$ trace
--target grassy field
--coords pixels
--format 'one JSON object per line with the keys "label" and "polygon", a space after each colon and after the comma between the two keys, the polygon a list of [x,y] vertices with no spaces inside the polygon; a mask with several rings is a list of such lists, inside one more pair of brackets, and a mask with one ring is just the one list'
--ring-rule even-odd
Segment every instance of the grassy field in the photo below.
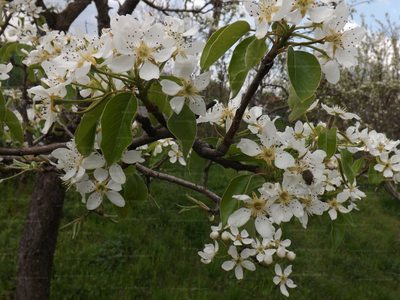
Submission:
{"label": "grassy field", "polygon": [[[197,252],[209,241],[210,223],[205,212],[198,210],[180,214],[177,204],[192,205],[184,196],[187,190],[166,182],[155,181],[150,184],[152,197],[134,207],[127,219],[115,224],[93,213],[83,222],[78,236],[72,240],[72,226],[60,230],[53,269],[52,299],[262,299],[261,289],[264,281],[264,270],[259,269],[255,272],[245,272],[245,278],[238,282],[233,273],[222,270],[220,266],[225,259],[206,265],[201,263]],[[289,290],[292,299],[400,299],[400,202],[385,195],[376,195],[370,192],[368,198],[358,203],[361,212],[352,212],[355,227],[348,226],[344,240],[335,252],[331,247],[329,219],[323,218],[322,225],[312,219],[308,230],[303,230],[298,221],[293,221],[283,226],[284,237],[292,240],[291,249],[298,255],[293,263],[292,278],[299,287]],[[12,299],[16,272],[16,252],[29,202],[29,197],[32,187],[30,182],[24,183],[17,180],[1,186],[0,193],[1,204],[0,217],[0,299]],[[75,194],[68,192],[61,222],[64,225],[85,213],[85,207],[76,204],[81,200]],[[220,195],[229,179],[220,167],[212,167],[208,186]],[[268,299],[284,299],[278,288],[274,288]],[[176,176],[184,177],[183,171],[175,166],[169,166]],[[210,203],[201,194],[189,193],[198,199]]]}

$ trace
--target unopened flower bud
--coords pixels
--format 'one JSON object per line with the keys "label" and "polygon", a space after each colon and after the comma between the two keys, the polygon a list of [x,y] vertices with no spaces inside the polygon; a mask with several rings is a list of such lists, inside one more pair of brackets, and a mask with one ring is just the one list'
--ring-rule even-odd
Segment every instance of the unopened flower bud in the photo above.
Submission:
{"label": "unopened flower bud", "polygon": [[272,255],[265,255],[263,259],[264,263],[267,263],[265,264],[269,265],[273,262],[273,258]]}
{"label": "unopened flower bud", "polygon": [[222,240],[227,241],[231,240],[230,239],[229,233],[226,231],[224,231],[221,236]]}
{"label": "unopened flower bud", "polygon": [[219,232],[217,231],[212,231],[210,234],[210,238],[214,240],[218,239],[219,237]]}
{"label": "unopened flower bud", "polygon": [[296,255],[293,251],[289,251],[287,254],[287,258],[291,261],[293,261],[295,259]]}
{"label": "unopened flower bud", "polygon": [[279,246],[277,250],[277,252],[276,252],[278,257],[281,258],[285,257],[286,254],[285,247],[281,246]]}

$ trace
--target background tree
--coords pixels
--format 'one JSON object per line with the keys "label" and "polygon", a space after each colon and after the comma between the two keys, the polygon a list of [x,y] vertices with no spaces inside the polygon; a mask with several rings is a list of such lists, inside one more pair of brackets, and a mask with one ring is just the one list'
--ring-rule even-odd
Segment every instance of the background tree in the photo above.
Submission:
{"label": "background tree", "polygon": [[[55,249],[64,196],[64,190],[58,177],[58,172],[50,166],[46,171],[37,173],[29,211],[26,221],[24,231],[22,232],[18,254],[18,278],[16,288],[16,299],[50,299],[50,282],[53,257]],[[45,22],[50,29],[67,32],[74,20],[94,1],[97,11],[98,32],[101,33],[102,29],[110,27],[110,21],[108,0],[83,1],[77,0],[69,2],[66,7],[57,12],[52,7],[48,8],[42,0],[36,0],[36,6],[41,8],[36,12],[43,17],[35,26],[40,31],[39,26]],[[31,127],[26,108],[31,106],[32,101],[29,97],[27,91],[31,86],[26,69],[12,59],[15,67],[21,67],[21,80],[15,82],[15,75],[12,79],[11,85],[21,89],[22,95],[15,96],[12,100],[22,104],[15,106],[22,116],[25,127],[25,134],[29,147],[33,147],[40,143],[61,143],[66,141],[70,138],[69,134],[74,132],[79,121],[76,117],[68,116],[70,120],[75,118],[75,122],[68,125],[68,129],[61,129],[58,135],[50,134],[44,136],[39,140],[32,140]],[[167,14],[180,14],[191,15],[202,14],[208,11],[213,11],[214,7],[218,7],[218,12],[223,6],[221,1],[214,1],[206,3],[203,7],[196,9],[186,8],[192,5],[191,1],[186,1],[185,8],[179,2],[177,8],[163,5],[157,5],[149,1],[143,1],[149,9]],[[11,21],[22,14],[21,20],[30,11],[17,11],[26,7],[34,7],[33,2],[15,1],[11,10],[3,7],[4,21],[1,27],[1,33],[5,32]],[[131,14],[135,9],[140,1],[136,0],[125,0],[116,13],[123,15]],[[13,160],[14,156],[4,157],[4,161]],[[44,149],[44,153],[51,152],[51,147]],[[2,170],[7,173],[7,168]]]}

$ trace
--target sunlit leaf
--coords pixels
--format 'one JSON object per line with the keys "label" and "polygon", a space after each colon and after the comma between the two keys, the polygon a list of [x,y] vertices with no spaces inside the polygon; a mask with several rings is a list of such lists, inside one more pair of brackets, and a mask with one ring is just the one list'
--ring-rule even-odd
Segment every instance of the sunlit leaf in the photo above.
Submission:
{"label": "sunlit leaf", "polygon": [[267,49],[266,44],[264,39],[258,40],[254,35],[245,39],[238,44],[233,52],[231,60],[228,68],[229,80],[231,88],[232,94],[232,99],[236,96],[240,90],[245,80],[248,73],[253,67],[257,66],[265,53]]}
{"label": "sunlit leaf", "polygon": [[132,130],[132,124],[138,108],[138,101],[136,97],[129,93],[122,93],[115,96],[109,101],[104,110],[101,120],[102,134],[101,147],[104,156],[109,166],[110,166],[119,160],[127,146],[133,141]]}
{"label": "sunlit leaf", "polygon": [[221,28],[213,34],[207,42],[203,50],[200,62],[201,69],[206,70],[220,58],[231,47],[245,34],[250,30],[250,25],[245,21],[237,21],[233,23],[225,26]]}
{"label": "sunlit leaf", "polygon": [[289,78],[292,85],[297,95],[302,102],[308,99],[313,95],[319,84],[321,76],[321,68],[319,63],[316,57],[312,54],[307,52],[301,51],[295,51],[290,47],[287,52],[287,66]]}

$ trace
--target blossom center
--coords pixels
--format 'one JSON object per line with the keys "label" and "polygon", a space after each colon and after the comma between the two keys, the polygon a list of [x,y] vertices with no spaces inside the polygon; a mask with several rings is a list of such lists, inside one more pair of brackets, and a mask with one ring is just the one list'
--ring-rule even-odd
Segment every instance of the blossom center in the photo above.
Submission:
{"label": "blossom center", "polygon": [[181,91],[182,95],[187,96],[185,97],[190,97],[194,95],[199,95],[199,93],[196,88],[191,81],[187,82],[187,81],[182,79],[183,83],[183,87]]}
{"label": "blossom center", "polygon": [[259,22],[261,23],[263,19],[266,19],[270,25],[271,21],[271,15],[279,10],[279,7],[276,7],[275,4],[276,4],[275,0],[271,1],[265,2],[260,3],[260,13]]}
{"label": "blossom center", "polygon": [[281,190],[281,191],[279,195],[278,201],[282,203],[283,205],[288,206],[288,204],[292,199],[293,198],[291,194],[286,191],[282,189]]}
{"label": "blossom center", "polygon": [[134,49],[134,50],[136,53],[139,60],[140,61],[144,61],[152,58],[152,54],[154,51],[154,49],[150,48],[147,44],[142,41],[141,42],[140,46]]}
{"label": "blossom center", "polygon": [[253,199],[254,199],[252,203],[245,203],[245,206],[250,209],[251,209],[251,217],[256,217],[261,214],[267,214],[265,207],[267,200],[265,200],[261,201],[253,191]]}
{"label": "blossom center", "polygon": [[264,146],[260,146],[262,153],[257,156],[257,158],[265,160],[270,167],[272,164],[272,162],[275,158],[275,148],[271,147],[272,148],[268,148]]}

